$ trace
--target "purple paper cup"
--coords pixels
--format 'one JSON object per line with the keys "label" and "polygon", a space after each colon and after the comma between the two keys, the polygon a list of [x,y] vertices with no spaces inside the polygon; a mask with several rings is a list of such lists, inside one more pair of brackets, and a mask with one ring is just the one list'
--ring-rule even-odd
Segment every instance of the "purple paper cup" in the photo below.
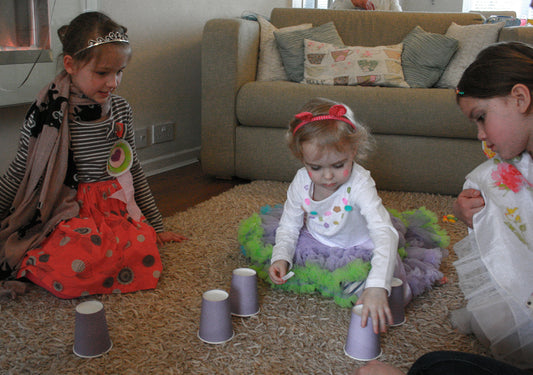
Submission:
{"label": "purple paper cup", "polygon": [[250,268],[238,268],[234,270],[233,269],[230,293],[230,297],[231,313],[236,316],[243,317],[249,317],[255,315],[259,312],[259,308],[257,288],[257,275],[256,271]]}
{"label": "purple paper cup", "polygon": [[75,334],[73,350],[74,354],[83,358],[93,358],[98,357],[110,351],[112,347],[112,343],[109,336],[108,328],[103,304],[98,301],[92,300],[78,304],[75,309]]}
{"label": "purple paper cup", "polygon": [[202,298],[202,303],[200,321],[200,325],[198,333],[198,337],[203,341],[210,344],[219,344],[227,342],[233,338],[234,333],[232,325],[229,299],[229,295],[226,291],[215,289],[204,292]]}
{"label": "purple paper cup", "polygon": [[391,310],[393,318],[393,323],[390,327],[399,326],[405,323],[406,319],[405,320],[404,300],[403,281],[398,278],[393,278],[391,285],[391,293],[389,297],[389,306]]}
{"label": "purple paper cup", "polygon": [[369,361],[377,358],[381,356],[381,351],[379,334],[374,333],[372,325],[371,318],[369,317],[365,328],[361,328],[361,317],[363,305],[357,305],[352,308],[351,317],[346,343],[344,349],[346,355],[353,359],[361,361]]}

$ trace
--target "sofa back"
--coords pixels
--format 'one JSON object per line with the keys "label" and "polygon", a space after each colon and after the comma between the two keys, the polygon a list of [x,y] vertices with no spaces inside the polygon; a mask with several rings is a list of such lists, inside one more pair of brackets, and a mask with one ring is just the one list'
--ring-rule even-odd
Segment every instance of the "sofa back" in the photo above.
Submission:
{"label": "sofa back", "polygon": [[273,8],[271,15],[271,23],[278,28],[305,23],[313,23],[313,26],[318,26],[333,20],[339,34],[346,45],[373,46],[395,44],[401,42],[404,38],[414,27],[419,26],[429,32],[445,34],[450,24],[454,22],[460,25],[479,24],[484,23],[484,18],[478,13],[441,13],[366,11],[354,11],[322,9],[280,8]]}

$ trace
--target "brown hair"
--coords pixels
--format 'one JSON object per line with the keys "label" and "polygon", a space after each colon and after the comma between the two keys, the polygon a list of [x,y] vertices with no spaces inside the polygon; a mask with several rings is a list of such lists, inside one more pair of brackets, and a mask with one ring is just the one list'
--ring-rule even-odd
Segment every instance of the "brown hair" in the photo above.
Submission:
{"label": "brown hair", "polygon": [[86,49],[90,40],[94,40],[100,37],[104,37],[111,32],[118,32],[125,35],[127,31],[127,28],[118,24],[105,14],[98,12],[87,12],[79,15],[71,21],[69,25],[65,25],[58,29],[58,35],[63,47],[63,55],[70,55],[76,60],[82,62],[89,62],[98,52],[99,48],[90,48]]}
{"label": "brown hair", "polygon": [[330,119],[315,121],[306,124],[297,130],[294,135],[294,129],[303,121],[295,117],[289,124],[289,128],[286,134],[287,143],[294,156],[300,160],[303,160],[302,143],[309,141],[316,141],[318,146],[323,149],[328,148],[333,148],[338,151],[342,152],[348,149],[356,151],[355,161],[364,161],[373,148],[374,142],[367,128],[355,120],[353,113],[350,108],[343,104],[338,102],[323,98],[314,98],[309,101],[301,108],[300,112],[310,112],[314,116],[327,115],[331,107],[335,105],[342,104],[347,110],[345,116],[354,124],[355,129],[347,123],[338,120]]}
{"label": "brown hair", "polygon": [[509,95],[513,87],[517,84],[525,84],[531,91],[533,88],[533,48],[523,43],[517,42],[508,42],[504,43],[497,43],[486,48],[480,52],[473,63],[464,71],[457,88],[457,102],[462,97],[489,98]]}

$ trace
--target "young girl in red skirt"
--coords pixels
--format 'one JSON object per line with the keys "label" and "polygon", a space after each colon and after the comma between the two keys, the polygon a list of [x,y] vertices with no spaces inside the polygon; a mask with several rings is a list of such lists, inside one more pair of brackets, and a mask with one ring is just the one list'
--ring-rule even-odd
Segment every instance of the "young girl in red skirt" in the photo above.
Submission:
{"label": "young girl in red skirt", "polygon": [[0,181],[0,281],[0,288],[14,295],[24,290],[22,284],[12,279],[26,278],[61,298],[73,298],[95,294],[122,293],[155,288],[163,270],[157,246],[165,242],[185,240],[183,236],[163,230],[162,220],[135,151],[132,109],[125,99],[113,94],[131,57],[131,49],[125,28],[100,12],[87,12],[80,15],[57,31],[63,46],[63,70],[50,85],[43,89],[27,113],[22,129],[17,155]]}

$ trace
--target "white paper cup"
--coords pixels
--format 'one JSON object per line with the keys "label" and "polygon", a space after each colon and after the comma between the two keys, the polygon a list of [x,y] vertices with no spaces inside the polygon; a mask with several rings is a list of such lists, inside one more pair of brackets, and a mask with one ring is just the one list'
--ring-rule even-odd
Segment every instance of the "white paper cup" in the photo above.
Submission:
{"label": "white paper cup", "polygon": [[93,300],[80,303],[76,306],[75,321],[75,334],[73,352],[78,356],[84,358],[93,358],[98,357],[108,352],[112,347],[112,343],[109,336],[108,328],[103,304],[98,301]]}
{"label": "white paper cup", "polygon": [[406,320],[405,315],[404,298],[403,281],[398,278],[393,278],[391,285],[391,293],[389,297],[389,306],[391,310],[393,318],[393,324],[390,326],[399,326],[405,323]]}
{"label": "white paper cup", "polygon": [[351,317],[346,343],[344,349],[345,354],[351,358],[361,361],[369,361],[377,358],[381,355],[381,351],[379,334],[374,333],[372,325],[372,321],[370,317],[368,318],[366,328],[361,328],[361,317],[363,305],[357,305],[352,308]]}
{"label": "white paper cup", "polygon": [[203,341],[210,344],[220,344],[231,340],[234,334],[232,326],[229,296],[227,292],[219,289],[215,289],[204,292],[202,298],[202,304],[200,320],[200,325],[198,333],[198,337]]}
{"label": "white paper cup", "polygon": [[238,268],[233,270],[230,294],[231,313],[236,316],[243,317],[249,317],[255,315],[259,312],[259,308],[257,288],[257,275],[256,271],[250,268]]}

